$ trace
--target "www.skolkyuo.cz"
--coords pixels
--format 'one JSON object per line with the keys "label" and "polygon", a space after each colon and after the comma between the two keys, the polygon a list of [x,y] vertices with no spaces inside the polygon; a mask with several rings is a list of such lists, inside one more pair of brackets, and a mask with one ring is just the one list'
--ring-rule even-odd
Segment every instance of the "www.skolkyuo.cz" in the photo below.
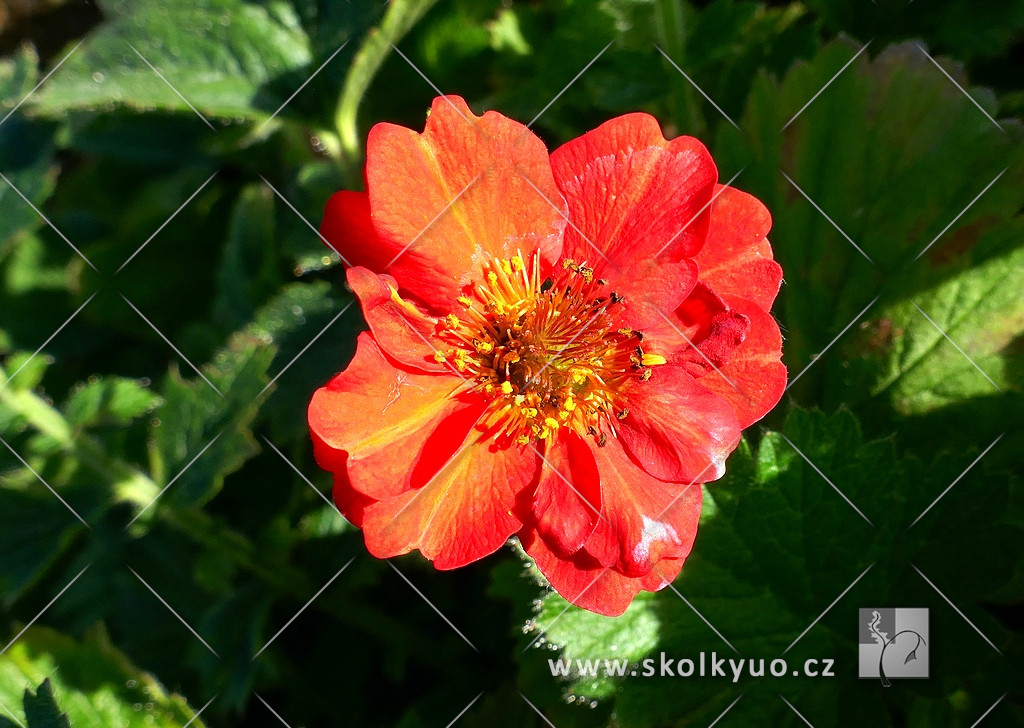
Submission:
{"label": "www.skolkyuo.cz", "polygon": [[772,659],[719,656],[716,652],[706,653],[702,652],[695,658],[672,658],[664,653],[635,662],[625,659],[547,659],[552,677],[688,677],[730,678],[735,683],[745,676],[757,678],[770,677],[781,678],[785,676],[823,678],[834,677],[834,660],[827,658],[811,658],[791,667],[787,660],[780,658]]}

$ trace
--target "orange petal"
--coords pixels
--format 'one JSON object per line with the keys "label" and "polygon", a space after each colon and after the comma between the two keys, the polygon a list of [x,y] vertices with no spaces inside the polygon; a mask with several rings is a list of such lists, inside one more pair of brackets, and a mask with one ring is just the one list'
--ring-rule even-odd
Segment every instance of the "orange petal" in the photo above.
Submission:
{"label": "orange petal", "polygon": [[655,367],[650,381],[631,380],[625,390],[627,415],[617,423],[619,438],[627,451],[649,474],[661,480],[688,483],[715,480],[723,475],[727,456],[739,442],[740,431],[736,415],[728,402],[703,387],[681,367],[669,364]]}
{"label": "orange petal", "polygon": [[353,267],[346,272],[348,283],[359,300],[366,321],[378,346],[391,358],[404,365],[430,372],[451,371],[450,366],[437,361],[434,356],[444,345],[435,338],[437,319],[422,312],[412,303],[401,298],[397,291],[398,285],[392,277],[376,274],[364,267]]}
{"label": "orange petal", "polygon": [[780,400],[785,390],[787,379],[787,371],[781,360],[782,337],[775,319],[759,305],[736,296],[726,296],[725,299],[731,309],[745,316],[751,323],[742,343],[731,352],[727,362],[716,372],[709,372],[698,380],[699,384],[730,403],[738,418],[740,427],[745,428],[764,417]]}
{"label": "orange petal", "polygon": [[374,270],[392,274],[405,292],[413,295],[437,313],[447,313],[465,285],[479,279],[488,256],[508,258],[520,251],[525,258],[539,250],[543,259],[552,263],[561,252],[561,234],[565,225],[564,204],[553,180],[544,143],[525,127],[492,110],[477,118],[459,96],[435,98],[423,134],[385,122],[372,128],[368,137],[366,175],[373,223],[380,240],[384,266]]}
{"label": "orange petal", "polygon": [[598,523],[601,505],[600,477],[595,460],[587,443],[574,433],[566,431],[546,447],[539,483],[532,502],[532,515],[538,530],[555,551],[567,557],[582,548]]}
{"label": "orange petal", "polygon": [[444,374],[426,374],[397,368],[383,356],[370,335],[365,332],[359,335],[356,354],[347,369],[314,393],[308,412],[316,459],[322,468],[335,473],[345,472],[353,488],[364,494],[377,499],[390,497],[416,487],[431,477],[443,464],[443,458],[460,444],[483,410],[483,403],[472,394],[452,396],[463,380]]}
{"label": "orange petal", "polygon": [[512,513],[518,497],[536,484],[539,459],[533,449],[500,448],[493,443],[495,433],[492,427],[489,431],[474,430],[463,445],[433,477],[420,488],[367,506],[363,526],[368,551],[380,558],[388,558],[417,549],[439,569],[454,569],[484,557],[501,547],[509,536],[521,528],[522,522]]}
{"label": "orange petal", "polygon": [[782,269],[772,258],[772,250],[766,236],[771,227],[771,217],[766,207],[753,196],[730,187],[718,186],[715,199],[711,207],[711,225],[706,244],[696,256],[701,272],[700,279],[720,295],[738,295],[752,301],[765,310],[769,310],[779,290],[782,279]]}
{"label": "orange petal", "polygon": [[584,548],[603,565],[612,566],[625,576],[636,577],[649,573],[656,563],[667,558],[681,559],[688,555],[695,537],[701,509],[701,489],[699,484],[665,483],[652,476],[629,457],[618,440],[611,439],[605,447],[592,447],[601,477],[602,517]]}
{"label": "orange petal", "polygon": [[[685,555],[664,558],[653,564],[650,572],[634,577],[626,576],[615,568],[603,565],[585,550],[563,559],[531,526],[519,533],[522,545],[552,586],[562,597],[579,607],[607,616],[620,616],[640,591],[657,591],[665,587],[677,577],[685,561]],[[693,519],[692,529],[695,533],[696,523],[700,510],[701,492],[699,486],[693,486],[680,498],[679,509]]]}
{"label": "orange petal", "polygon": [[705,146],[691,136],[665,141],[657,121],[648,114],[634,113],[612,119],[594,130],[563,145],[550,155],[556,181],[568,203],[571,226],[566,229],[564,256],[590,261],[598,269],[607,256],[608,278],[628,276],[632,263],[653,258],[671,261],[693,256],[703,245],[710,215],[708,208],[718,172]]}
{"label": "orange petal", "polygon": [[376,501],[352,488],[347,476],[344,472],[335,474],[333,488],[333,499],[340,514],[357,527],[361,527],[363,520],[365,507]]}
{"label": "orange petal", "polygon": [[336,251],[346,266],[364,266],[373,270],[382,270],[392,256],[384,249],[373,225],[370,213],[369,197],[366,193],[343,190],[334,194],[328,199],[320,228],[320,233],[330,247]]}
{"label": "orange petal", "polygon": [[698,284],[676,312],[673,322],[676,326],[670,361],[680,364],[696,378],[700,378],[724,366],[738,346],[743,342],[750,327],[750,320],[741,313],[733,309],[719,296],[702,282]]}
{"label": "orange petal", "polygon": [[629,267],[629,275],[609,284],[609,288],[625,298],[621,321],[624,326],[641,331],[646,335],[663,328],[667,317],[671,319],[671,313],[684,302],[698,281],[699,267],[691,258],[674,262],[649,260],[637,261]]}

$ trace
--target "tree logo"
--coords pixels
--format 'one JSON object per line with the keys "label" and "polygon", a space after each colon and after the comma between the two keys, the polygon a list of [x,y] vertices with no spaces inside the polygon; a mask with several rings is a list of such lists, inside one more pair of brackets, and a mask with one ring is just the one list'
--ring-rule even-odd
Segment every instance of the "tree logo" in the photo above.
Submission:
{"label": "tree logo", "polygon": [[879,678],[885,687],[890,687],[892,679],[925,679],[929,677],[929,614],[927,608],[861,608],[859,612],[859,659],[858,674],[860,678]]}

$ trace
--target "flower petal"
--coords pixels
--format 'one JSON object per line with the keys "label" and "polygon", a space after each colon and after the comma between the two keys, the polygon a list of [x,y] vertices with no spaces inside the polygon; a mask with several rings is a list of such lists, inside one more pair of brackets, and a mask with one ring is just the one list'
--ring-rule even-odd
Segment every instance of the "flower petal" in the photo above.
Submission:
{"label": "flower petal", "polygon": [[368,550],[379,558],[388,558],[417,549],[439,569],[454,569],[484,557],[501,547],[510,536],[521,528],[522,523],[513,513],[517,499],[536,484],[539,459],[534,451],[517,447],[499,448],[493,442],[495,432],[492,428],[488,431],[473,430],[463,445],[432,478],[420,488],[366,507],[363,527]]}
{"label": "flower petal", "polygon": [[404,290],[438,313],[447,313],[463,288],[481,274],[481,266],[489,256],[508,258],[520,251],[526,257],[540,250],[543,259],[552,263],[561,251],[561,234],[565,225],[564,205],[553,180],[544,143],[524,126],[493,111],[476,118],[460,96],[435,98],[423,134],[385,122],[372,127],[368,138],[366,176],[373,221],[386,262],[374,270],[392,274]]}
{"label": "flower petal", "polygon": [[642,587],[640,579],[627,577],[598,562],[584,550],[568,558],[564,558],[555,552],[534,529],[524,529],[519,536],[524,549],[553,588],[565,599],[576,606],[606,616],[615,617],[625,612]]}
{"label": "flower petal", "polygon": [[365,332],[359,336],[355,358],[344,371],[314,393],[308,412],[316,459],[322,468],[335,473],[345,472],[353,488],[373,498],[387,498],[417,487],[437,472],[446,458],[463,440],[483,409],[483,401],[471,394],[452,396],[462,382],[458,377],[441,374],[431,375],[397,368],[384,357],[370,335]]}
{"label": "flower petal", "polygon": [[346,272],[348,283],[359,300],[366,321],[378,346],[393,359],[406,366],[430,372],[451,371],[450,366],[437,362],[434,356],[441,346],[435,339],[437,319],[422,312],[412,303],[401,298],[397,291],[398,285],[392,277],[377,274],[363,267],[352,267]]}
{"label": "flower petal", "polygon": [[344,472],[335,474],[333,488],[333,499],[341,515],[357,527],[362,527],[365,507],[376,500],[369,497],[352,488],[347,476]]}
{"label": "flower petal", "polygon": [[699,283],[679,308],[675,310],[673,352],[669,357],[670,361],[681,365],[697,379],[724,366],[738,346],[742,343],[750,326],[750,320],[741,313],[729,307],[724,300],[703,283]]}
{"label": "flower petal", "polygon": [[706,244],[695,257],[701,269],[701,280],[719,294],[741,296],[754,302],[766,311],[770,309],[781,285],[782,270],[772,257],[772,250],[766,236],[771,227],[771,217],[766,207],[754,197],[737,189],[720,185],[716,190],[716,197],[711,207],[711,225]]}
{"label": "flower petal", "polygon": [[618,440],[611,439],[605,447],[594,446],[594,455],[601,477],[602,517],[584,548],[601,563],[627,576],[636,577],[649,573],[657,562],[667,558],[685,558],[689,552],[696,534],[701,505],[701,487],[697,484],[666,483],[646,472],[630,458]]}
{"label": "flower petal", "polygon": [[320,228],[320,233],[330,247],[339,254],[345,264],[351,266],[364,266],[373,270],[382,270],[392,256],[382,245],[373,225],[370,213],[369,197],[366,193],[343,190],[335,193],[328,199]]}
{"label": "flower petal", "polygon": [[698,380],[699,384],[730,403],[738,418],[740,427],[745,428],[764,417],[780,400],[785,390],[787,379],[787,371],[781,360],[782,337],[775,319],[757,304],[737,296],[726,296],[725,300],[733,311],[744,316],[750,323],[743,341],[729,356],[728,361],[721,367],[719,372],[710,372]]}
{"label": "flower petal", "polygon": [[[665,587],[677,577],[692,545],[692,535],[686,547],[686,552],[677,557],[664,558],[654,564],[648,573],[635,577],[626,576],[614,568],[603,565],[584,549],[568,558],[561,557],[535,529],[527,527],[519,534],[522,545],[555,590],[568,601],[579,607],[607,616],[617,616],[623,613],[640,591],[657,591]],[[691,486],[678,501],[678,509],[693,520],[691,535],[696,533],[696,521],[699,517],[702,494],[699,486]]]}
{"label": "flower petal", "polygon": [[666,317],[686,300],[698,280],[699,268],[695,261],[688,259],[673,262],[648,260],[638,261],[630,267],[630,275],[610,284],[618,294],[624,296],[625,307],[620,319],[623,325],[647,334],[650,329],[657,330],[664,326]]}
{"label": "flower petal", "polygon": [[689,483],[715,480],[723,475],[726,457],[738,444],[740,433],[737,417],[728,402],[703,387],[681,367],[671,364],[654,367],[652,378],[646,382],[632,379],[625,390],[627,415],[617,424],[619,437],[627,451],[648,473],[661,480]]}
{"label": "flower petal", "polygon": [[600,476],[590,448],[577,434],[565,432],[546,448],[539,482],[532,503],[532,516],[540,533],[559,555],[567,556],[581,549],[598,523],[601,505]]}
{"label": "flower petal", "polygon": [[657,121],[648,114],[634,113],[612,119],[594,130],[559,147],[550,157],[555,179],[569,206],[569,215],[573,225],[566,229],[564,256],[588,260],[600,267],[602,256],[607,256],[610,281],[615,273],[628,280],[632,263],[653,258],[673,261],[692,256],[703,246],[710,215],[708,208],[718,172],[705,146],[691,136],[665,141]]}

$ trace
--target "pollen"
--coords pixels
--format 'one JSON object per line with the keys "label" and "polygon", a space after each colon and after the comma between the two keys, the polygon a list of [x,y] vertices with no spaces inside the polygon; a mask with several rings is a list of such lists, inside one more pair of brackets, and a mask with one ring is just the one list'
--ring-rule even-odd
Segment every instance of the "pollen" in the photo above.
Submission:
{"label": "pollen", "polygon": [[451,313],[444,317],[438,333],[450,349],[435,354],[436,361],[453,366],[466,380],[465,387],[479,392],[488,401],[491,424],[498,426],[507,443],[523,446],[556,439],[563,432],[573,432],[603,446],[627,411],[625,393],[628,382],[650,380],[652,368],[666,363],[666,358],[657,352],[644,352],[640,346],[641,334],[622,323],[628,303],[622,295],[608,293],[607,280],[596,277],[595,268],[586,261],[563,260],[555,267],[544,266],[537,254],[527,258],[520,253],[485,262],[479,278],[458,297],[459,315]]}

